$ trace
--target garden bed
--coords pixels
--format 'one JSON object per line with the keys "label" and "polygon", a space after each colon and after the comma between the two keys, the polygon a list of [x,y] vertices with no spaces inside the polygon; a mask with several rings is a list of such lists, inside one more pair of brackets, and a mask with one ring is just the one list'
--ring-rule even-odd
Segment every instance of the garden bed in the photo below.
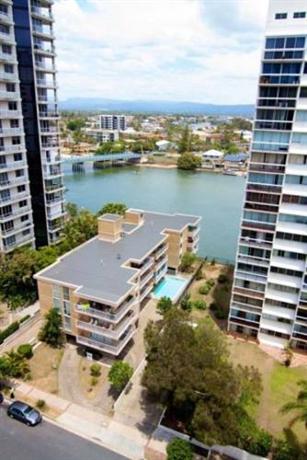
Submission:
{"label": "garden bed", "polygon": [[91,375],[91,368],[92,364],[96,361],[92,361],[85,358],[81,358],[79,365],[79,382],[80,388],[86,398],[91,399],[95,399],[101,392],[103,387],[107,381],[108,377],[109,367],[104,365],[99,362],[100,368],[100,376],[95,377]]}

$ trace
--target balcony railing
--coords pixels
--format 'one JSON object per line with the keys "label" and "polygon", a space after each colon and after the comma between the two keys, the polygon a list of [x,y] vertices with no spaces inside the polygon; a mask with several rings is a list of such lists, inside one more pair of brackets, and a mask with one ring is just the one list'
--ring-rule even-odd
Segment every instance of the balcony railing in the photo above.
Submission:
{"label": "balcony railing", "polygon": [[19,78],[18,77],[17,73],[14,73],[0,72],[0,80],[9,81],[13,81],[17,82]]}
{"label": "balcony railing", "polygon": [[96,340],[82,336],[77,336],[77,343],[91,347],[102,351],[107,352],[113,355],[119,355],[120,353],[125,347],[132,338],[136,331],[135,327],[131,326],[129,330],[127,331],[127,335],[122,339],[119,341],[118,345],[112,345]]}
{"label": "balcony railing", "polygon": [[[131,315],[126,318],[114,329],[109,327],[101,326],[101,325],[83,321],[77,321],[77,328],[81,329],[95,333],[118,340],[125,331],[129,325],[133,324],[136,320],[136,315]],[[111,323],[108,324],[111,325]]]}
{"label": "balcony railing", "polygon": [[10,170],[19,169],[19,168],[27,166],[27,164],[25,160],[21,160],[19,161],[3,163],[0,163],[0,170]]}
{"label": "balcony railing", "polygon": [[0,110],[0,118],[18,118],[22,116],[22,114],[21,110]]}
{"label": "balcony railing", "polygon": [[110,312],[110,308],[100,309],[92,307],[94,306],[88,307],[83,306],[85,305],[79,304],[76,305],[76,311],[85,315],[93,316],[99,318],[112,322],[119,322],[123,317],[132,307],[135,303],[137,299],[133,298],[122,305],[112,312]]}

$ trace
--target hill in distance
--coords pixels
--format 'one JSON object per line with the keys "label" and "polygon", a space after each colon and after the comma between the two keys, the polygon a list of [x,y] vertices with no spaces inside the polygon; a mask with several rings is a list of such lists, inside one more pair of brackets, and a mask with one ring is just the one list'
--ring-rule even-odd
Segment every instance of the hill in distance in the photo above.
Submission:
{"label": "hill in distance", "polygon": [[60,110],[75,111],[127,112],[136,113],[176,114],[180,114],[222,116],[236,116],[253,117],[254,106],[249,104],[243,105],[219,105],[185,101],[181,102],[161,100],[162,101],[142,100],[118,100],[99,98],[72,98],[59,102]]}

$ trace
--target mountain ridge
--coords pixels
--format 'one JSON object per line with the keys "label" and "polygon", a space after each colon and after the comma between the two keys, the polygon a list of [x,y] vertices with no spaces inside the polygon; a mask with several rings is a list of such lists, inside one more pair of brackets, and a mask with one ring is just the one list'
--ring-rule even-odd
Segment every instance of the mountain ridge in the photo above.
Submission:
{"label": "mountain ridge", "polygon": [[183,101],[155,100],[120,100],[104,98],[70,98],[59,102],[59,110],[98,111],[107,112],[105,111],[149,113],[174,114],[216,115],[229,116],[236,116],[253,117],[254,106],[250,104],[213,104],[197,102]]}

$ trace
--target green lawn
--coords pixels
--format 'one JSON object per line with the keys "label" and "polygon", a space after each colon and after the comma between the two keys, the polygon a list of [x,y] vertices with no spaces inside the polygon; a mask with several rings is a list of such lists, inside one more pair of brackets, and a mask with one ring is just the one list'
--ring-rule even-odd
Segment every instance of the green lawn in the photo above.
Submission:
{"label": "green lawn", "polygon": [[[307,379],[307,366],[302,366],[294,368],[287,368],[262,351],[257,345],[228,338],[230,352],[232,360],[235,364],[252,365],[258,369],[262,376],[263,390],[258,406],[251,408],[251,413],[262,427],[266,429],[276,436],[281,436],[284,428],[288,426],[290,420],[293,415],[289,414],[285,415],[280,414],[280,408],[287,402],[295,398],[298,392],[297,382],[303,379]],[[307,432],[303,424],[297,424],[293,426],[293,431],[301,441],[306,441]]]}

